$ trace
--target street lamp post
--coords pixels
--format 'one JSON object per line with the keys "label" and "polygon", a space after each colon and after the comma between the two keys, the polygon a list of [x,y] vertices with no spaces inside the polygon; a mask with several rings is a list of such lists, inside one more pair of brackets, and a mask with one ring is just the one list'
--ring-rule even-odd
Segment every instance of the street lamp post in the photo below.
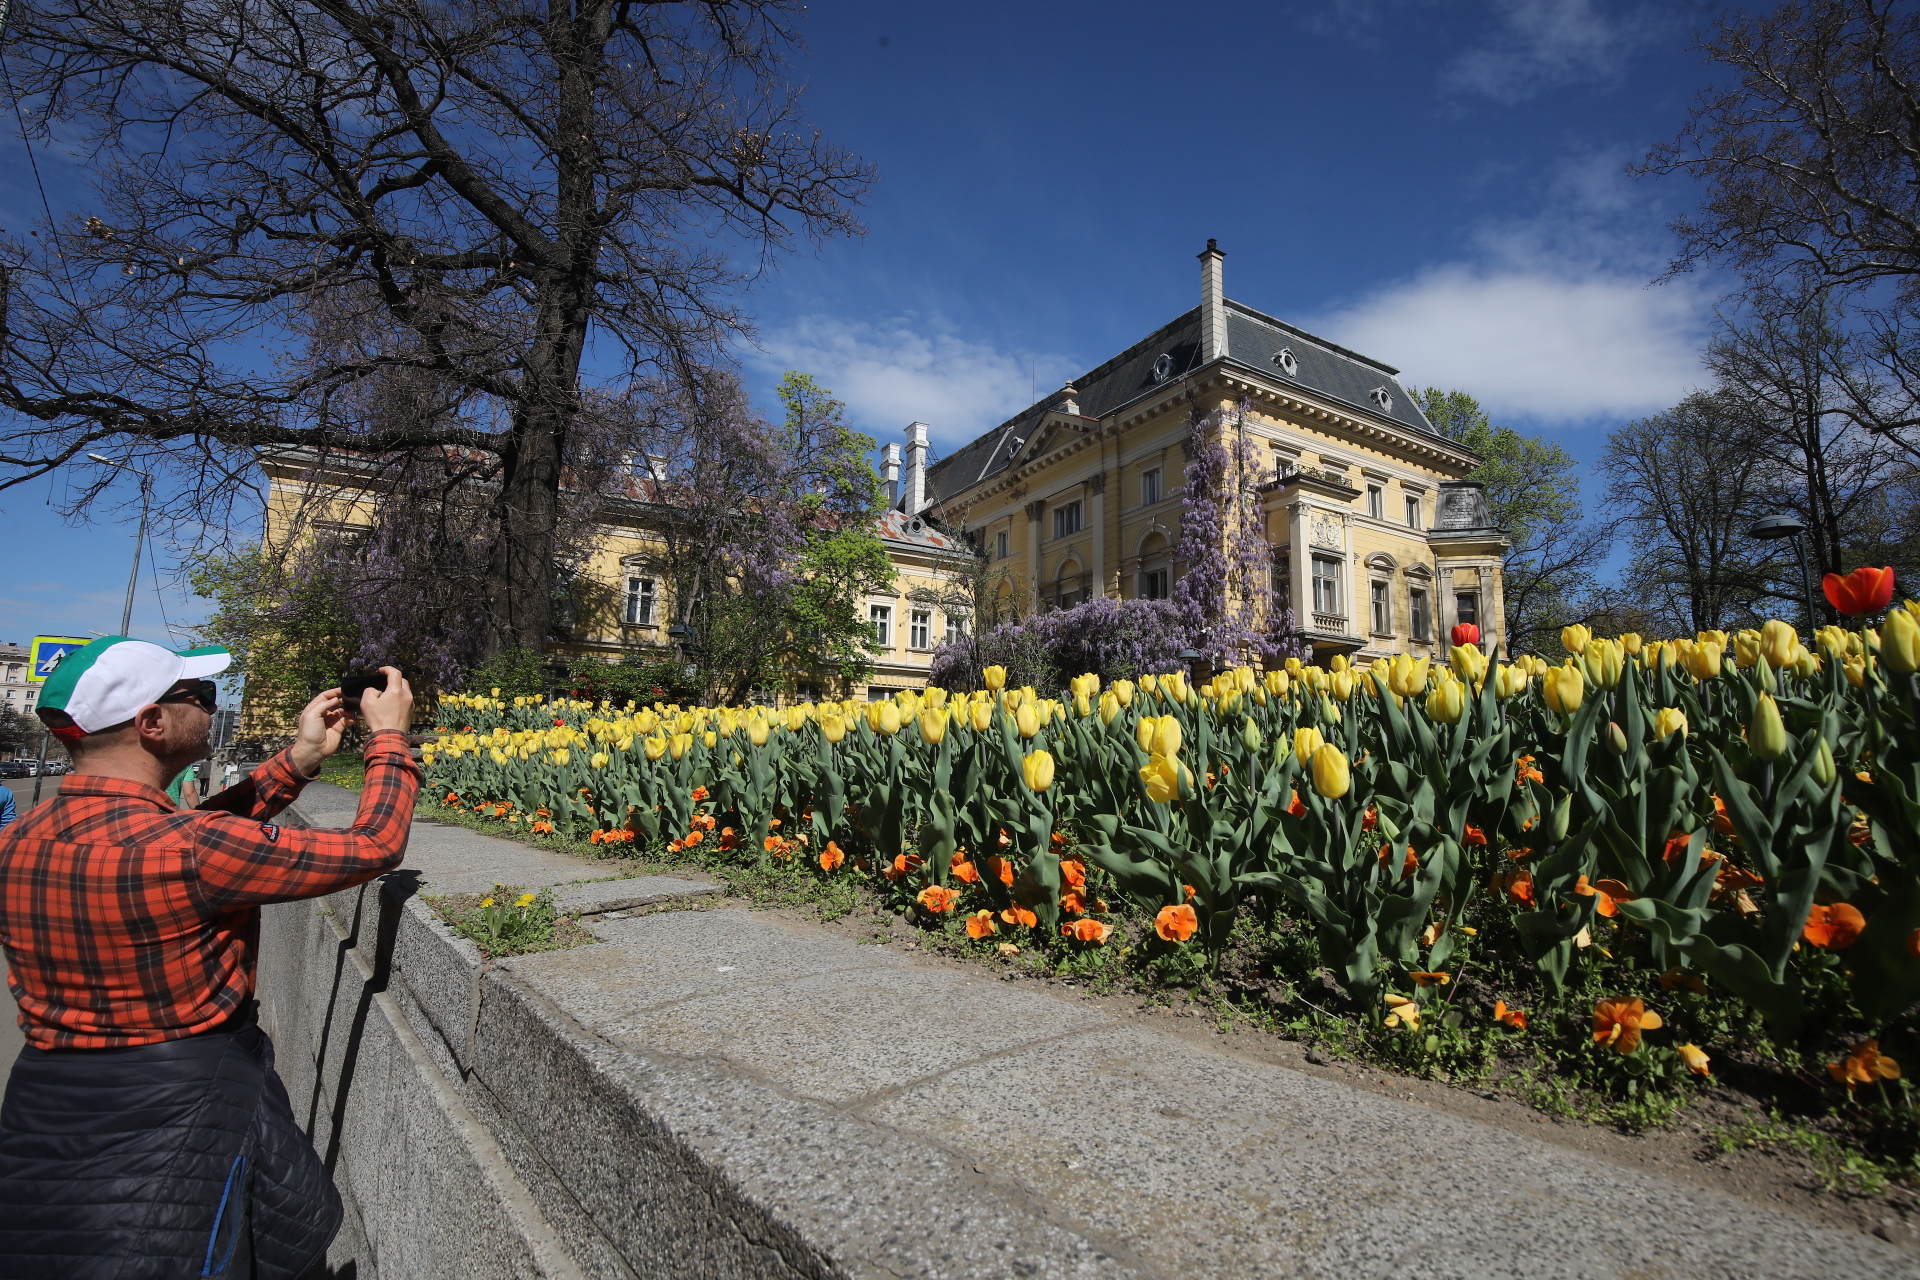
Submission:
{"label": "street lamp post", "polygon": [[1806,527],[1796,517],[1784,514],[1776,514],[1759,519],[1748,529],[1748,536],[1763,541],[1791,539],[1802,580],[1808,634],[1810,639],[1816,627],[1815,605],[1807,559],[1802,539]]}
{"label": "street lamp post", "polygon": [[89,453],[89,459],[108,466],[133,472],[141,477],[142,510],[137,533],[132,567],[123,612],[123,619],[119,634],[126,635],[130,633],[131,619],[149,510],[152,479],[151,474],[124,462],[117,462],[96,453]]}

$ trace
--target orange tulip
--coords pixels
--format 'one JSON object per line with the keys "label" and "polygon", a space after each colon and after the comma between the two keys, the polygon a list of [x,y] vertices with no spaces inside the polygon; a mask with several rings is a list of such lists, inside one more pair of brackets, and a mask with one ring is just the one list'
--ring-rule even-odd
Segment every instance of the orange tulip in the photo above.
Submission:
{"label": "orange tulip", "polygon": [[1846,1086],[1850,1092],[1859,1084],[1873,1083],[1880,1080],[1901,1078],[1901,1070],[1896,1060],[1879,1052],[1877,1040],[1868,1040],[1854,1048],[1842,1062],[1829,1064],[1827,1069],[1835,1081]]}
{"label": "orange tulip", "polygon": [[1516,1030],[1527,1030],[1527,1015],[1519,1008],[1509,1008],[1503,1000],[1497,1000],[1494,1009],[1494,1016],[1496,1020]]}
{"label": "orange tulip", "polygon": [[1033,911],[1023,906],[1016,904],[1000,913],[1000,919],[1009,924],[1031,927],[1036,926],[1038,922],[1038,917]]}
{"label": "orange tulip", "polygon": [[1484,847],[1489,843],[1483,830],[1470,824],[1465,827],[1464,836],[1464,842],[1470,846]]}
{"label": "orange tulip", "polygon": [[1155,932],[1162,940],[1172,942],[1184,942],[1193,936],[1198,927],[1197,913],[1189,904],[1164,906],[1158,913],[1154,921]]}
{"label": "orange tulip", "polygon": [[998,928],[991,910],[983,909],[972,914],[967,920],[966,931],[970,938],[980,939],[998,932]]}
{"label": "orange tulip", "polygon": [[1834,950],[1844,950],[1856,942],[1866,926],[1864,916],[1858,909],[1847,903],[1836,903],[1829,905],[1814,904],[1811,908],[1802,932],[1803,939],[1814,946]]}
{"label": "orange tulip", "polygon": [[1104,945],[1112,931],[1109,925],[1093,919],[1082,919],[1062,926],[1062,934],[1082,942]]}
{"label": "orange tulip", "polygon": [[1306,816],[1307,810],[1300,798],[1296,787],[1291,794],[1291,799],[1287,811],[1290,815],[1297,818]]}
{"label": "orange tulip", "polygon": [[1862,567],[1845,576],[1829,573],[1823,579],[1823,589],[1827,600],[1838,612],[1850,616],[1862,616],[1878,613],[1887,608],[1891,601],[1894,589],[1894,570],[1890,567],[1876,568]]}
{"label": "orange tulip", "polygon": [[1644,1031],[1657,1029],[1664,1024],[1659,1014],[1646,1008],[1640,999],[1609,998],[1598,1001],[1593,1013],[1595,1042],[1608,1047],[1622,1055],[1630,1055],[1638,1049]]}
{"label": "orange tulip", "polygon": [[830,841],[819,855],[819,863],[822,869],[829,872],[836,870],[844,864],[846,855],[835,842]]}
{"label": "orange tulip", "polygon": [[915,900],[925,909],[936,914],[946,913],[952,910],[960,897],[959,891],[941,886],[930,886],[920,891]]}

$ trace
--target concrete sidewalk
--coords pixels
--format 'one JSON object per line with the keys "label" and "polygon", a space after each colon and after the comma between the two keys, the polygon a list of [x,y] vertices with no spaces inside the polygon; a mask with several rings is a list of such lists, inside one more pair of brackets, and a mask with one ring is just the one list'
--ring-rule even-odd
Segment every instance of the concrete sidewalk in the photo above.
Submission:
{"label": "concrete sidewalk", "polygon": [[[466,1097],[494,1132],[583,1274],[624,1276],[1115,1277],[1728,1277],[1920,1276],[1920,1263],[1893,1246],[1463,1118],[1219,1050],[1084,1005],[740,908],[600,920],[601,944],[495,962],[478,979],[470,1030],[449,1042]],[[578,881],[596,865],[451,828],[419,825],[407,861],[431,891]],[[350,822],[352,794],[311,788],[300,809],[315,826]],[[467,1017],[450,1001],[434,1026]]]}

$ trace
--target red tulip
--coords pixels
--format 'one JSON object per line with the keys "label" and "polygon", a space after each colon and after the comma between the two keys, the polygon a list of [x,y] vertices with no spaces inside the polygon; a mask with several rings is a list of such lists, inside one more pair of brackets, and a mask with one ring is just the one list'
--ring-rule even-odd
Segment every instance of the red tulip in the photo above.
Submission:
{"label": "red tulip", "polygon": [[1894,573],[1891,567],[1876,568],[1862,567],[1845,576],[1829,573],[1823,578],[1823,588],[1827,600],[1838,612],[1850,616],[1863,616],[1877,613],[1887,608],[1892,599],[1894,587]]}
{"label": "red tulip", "polygon": [[1477,625],[1470,623],[1463,623],[1454,626],[1451,630],[1451,639],[1454,646],[1467,646],[1476,645],[1480,642],[1481,636],[1480,630]]}

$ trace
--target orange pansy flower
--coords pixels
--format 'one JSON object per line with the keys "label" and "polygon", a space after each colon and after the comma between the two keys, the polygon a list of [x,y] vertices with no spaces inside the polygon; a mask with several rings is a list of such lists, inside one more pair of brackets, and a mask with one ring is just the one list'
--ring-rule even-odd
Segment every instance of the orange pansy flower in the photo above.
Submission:
{"label": "orange pansy flower", "polygon": [[1059,865],[1064,880],[1070,885],[1076,888],[1083,888],[1085,883],[1085,867],[1083,862],[1071,859],[1062,859]]}
{"label": "orange pansy flower", "polygon": [[927,910],[937,914],[952,911],[960,896],[959,891],[941,886],[930,886],[921,890],[915,900]]}
{"label": "orange pansy flower", "polygon": [[902,853],[895,856],[891,865],[882,873],[891,881],[897,882],[919,868],[924,861],[916,855]]}
{"label": "orange pansy flower", "polygon": [[1683,968],[1676,966],[1663,973],[1657,980],[1663,991],[1670,991],[1679,986],[1684,986],[1697,994],[1703,994],[1706,988],[1704,980],[1698,976],[1686,974]]}
{"label": "orange pansy flower", "polygon": [[980,882],[980,874],[972,863],[963,859],[956,859],[950,863],[949,870],[954,877],[965,883],[971,884]]}
{"label": "orange pansy flower", "polygon": [[1803,940],[1814,946],[1834,950],[1842,950],[1854,945],[1866,927],[1865,917],[1858,909],[1847,903],[1837,903],[1829,905],[1813,904],[1802,930]]}
{"label": "orange pansy flower", "polygon": [[1363,816],[1362,832],[1376,830],[1378,823],[1378,815],[1377,806],[1370,805]]}
{"label": "orange pansy flower", "polygon": [[1895,1059],[1879,1052],[1877,1039],[1858,1044],[1842,1062],[1829,1064],[1827,1069],[1835,1081],[1846,1086],[1850,1092],[1859,1084],[1873,1083],[1880,1080],[1899,1079],[1902,1071]]}
{"label": "orange pansy flower", "polygon": [[1060,902],[1061,909],[1070,915],[1082,915],[1086,913],[1086,908],[1084,898],[1081,892],[1075,889],[1069,889],[1063,893]]}
{"label": "orange pansy flower", "polygon": [[1002,858],[996,855],[990,855],[986,861],[989,874],[1000,880],[1003,885],[1011,887],[1015,878],[1014,867],[1010,860]]}
{"label": "orange pansy flower", "polygon": [[1494,1016],[1496,1020],[1516,1030],[1526,1030],[1528,1025],[1526,1013],[1518,1008],[1511,1008],[1502,1000],[1497,1000],[1494,1009]]}
{"label": "orange pansy flower", "polygon": [[1158,913],[1154,921],[1155,932],[1162,940],[1172,942],[1183,942],[1191,938],[1198,928],[1197,912],[1189,904],[1164,906]]}
{"label": "orange pansy flower", "polygon": [[1019,904],[1015,904],[1000,913],[1000,919],[1009,924],[1031,927],[1036,926],[1038,922],[1038,917],[1032,910]]}
{"label": "orange pansy flower", "polygon": [[1504,892],[1510,902],[1519,905],[1532,906],[1535,902],[1532,876],[1527,870],[1516,867],[1501,872],[1495,879],[1494,883],[1497,890]]}
{"label": "orange pansy flower", "polygon": [[1464,842],[1470,846],[1484,847],[1489,843],[1483,830],[1476,826],[1470,824],[1465,826],[1464,837]]}
{"label": "orange pansy flower", "polygon": [[1616,900],[1610,893],[1589,882],[1587,876],[1583,874],[1579,877],[1574,889],[1575,894],[1582,896],[1591,896],[1597,898],[1596,910],[1599,915],[1612,918],[1617,912]]}
{"label": "orange pansy flower", "polygon": [[1084,943],[1104,944],[1112,932],[1111,927],[1103,922],[1091,919],[1082,919],[1062,926],[1062,934]]}
{"label": "orange pansy flower", "polygon": [[1640,999],[1609,998],[1598,1001],[1594,1010],[1594,1041],[1620,1054],[1629,1055],[1637,1050],[1643,1032],[1656,1029],[1664,1025],[1659,1014],[1646,1008]]}
{"label": "orange pansy flower", "polygon": [[844,864],[846,856],[843,850],[833,840],[829,842],[819,855],[819,864],[824,871],[830,872],[838,869]]}
{"label": "orange pansy flower", "polygon": [[1425,988],[1432,986],[1444,986],[1450,984],[1452,980],[1450,973],[1444,971],[1434,972],[1422,972],[1416,971],[1409,974],[1410,979],[1415,983],[1416,987]]}
{"label": "orange pansy flower", "polygon": [[966,925],[966,932],[970,938],[980,939],[996,933],[998,929],[991,909],[982,909],[969,916]]}

